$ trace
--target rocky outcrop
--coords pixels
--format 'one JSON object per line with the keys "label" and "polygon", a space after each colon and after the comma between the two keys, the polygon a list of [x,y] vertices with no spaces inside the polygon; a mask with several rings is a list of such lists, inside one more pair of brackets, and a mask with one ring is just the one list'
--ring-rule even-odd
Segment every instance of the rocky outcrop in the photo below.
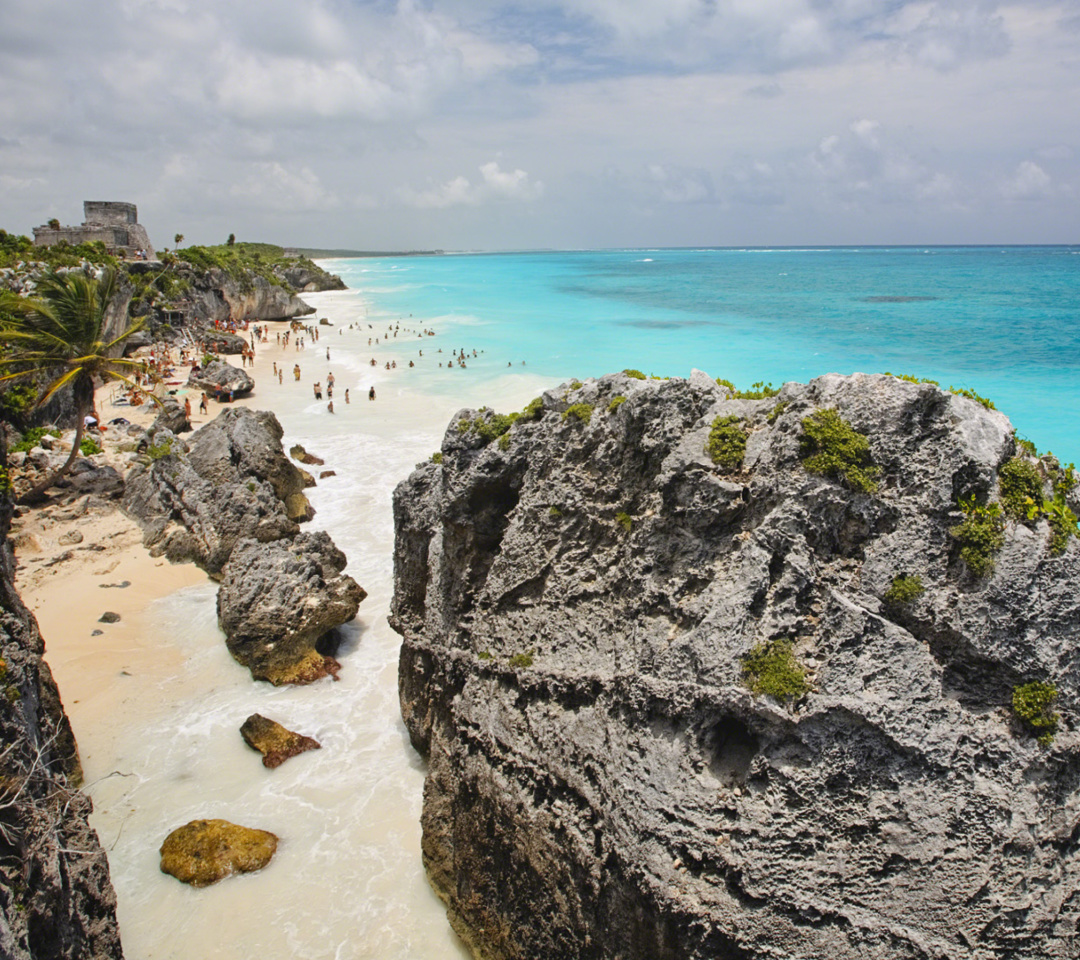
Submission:
{"label": "rocky outcrop", "polygon": [[185,413],[184,407],[172,396],[166,396],[161,403],[160,410],[151,427],[151,433],[164,428],[175,435],[185,432],[191,432],[192,426]]}
{"label": "rocky outcrop", "polygon": [[253,677],[279,685],[289,683],[308,683],[326,676],[336,676],[341,665],[332,657],[337,647],[336,628],[353,619],[366,592],[350,577],[342,574],[347,558],[322,531],[268,543],[242,541],[236,545],[226,566],[218,596],[218,618],[232,656],[251,671]]}
{"label": "rocky outcrop", "polygon": [[304,752],[315,749],[320,749],[321,745],[314,739],[289,730],[282,725],[259,714],[253,714],[246,719],[240,730],[245,743],[262,755],[262,764],[269,769],[274,769],[290,758]]}
{"label": "rocky outcrop", "polygon": [[328,273],[309,261],[299,260],[288,266],[277,271],[278,275],[294,289],[303,292],[317,292],[331,290],[343,290],[348,288],[339,276]]}
{"label": "rocky outcrop", "polygon": [[218,268],[203,270],[179,268],[176,275],[189,283],[188,310],[194,319],[204,322],[227,322],[230,318],[246,320],[283,320],[310,315],[316,310],[303,301],[286,285],[272,282],[267,278],[244,271],[234,276]]}
{"label": "rocky outcrop", "polygon": [[294,518],[312,513],[303,494],[303,479],[298,469],[285,456],[281,446],[282,428],[272,413],[231,407],[192,435],[187,443],[163,430],[153,433],[147,462],[133,467],[127,476],[123,507],[143,528],[145,542],[153,556],[165,556],[173,562],[192,560],[212,575],[219,574],[237,542],[244,538],[266,542],[294,536],[298,530]]}
{"label": "rocky outcrop", "polygon": [[123,958],[115,914],[116,898],[110,879],[107,857],[87,819],[93,809],[90,799],[78,790],[81,772],[75,741],[50,670],[43,657],[44,647],[35,619],[23,604],[14,587],[14,557],[7,537],[11,516],[10,500],[0,498],[0,769],[0,956],[13,960]]}
{"label": "rocky outcrop", "polygon": [[[429,761],[423,811],[423,857],[457,931],[485,958],[769,958],[1029,960],[1078,956],[1080,920],[1080,548],[1072,535],[1058,553],[1046,519],[997,521],[967,498],[999,499],[998,470],[1018,452],[1007,418],[961,396],[885,376],[823,377],[764,400],[737,399],[697,372],[689,380],[641,381],[620,374],[546,393],[537,420],[522,416],[501,438],[490,414],[464,411],[444,435],[441,464],[425,463],[395,491],[395,591],[391,624],[402,634],[399,680],[402,712],[413,743]],[[1035,680],[1057,687],[1057,737],[1043,747],[1011,707],[1016,687]],[[857,441],[814,462],[809,428],[829,408],[867,438],[869,454],[845,480],[845,459],[860,459]],[[962,500],[1001,534],[991,573],[976,577],[977,558],[959,538]],[[1080,513],[1075,489],[1061,493],[1061,505]],[[1062,478],[1045,458],[1034,469]]]}
{"label": "rocky outcrop", "polygon": [[251,392],[254,387],[254,380],[242,369],[220,360],[213,360],[204,367],[195,369],[189,374],[188,385],[205,392],[217,398],[220,394],[226,394],[231,390],[236,398]]}
{"label": "rocky outcrop", "polygon": [[267,831],[240,826],[221,819],[192,821],[174,830],[167,836],[160,849],[161,862],[160,869],[185,883],[198,887],[207,886],[234,874],[257,871],[267,865],[276,851],[278,837]]}

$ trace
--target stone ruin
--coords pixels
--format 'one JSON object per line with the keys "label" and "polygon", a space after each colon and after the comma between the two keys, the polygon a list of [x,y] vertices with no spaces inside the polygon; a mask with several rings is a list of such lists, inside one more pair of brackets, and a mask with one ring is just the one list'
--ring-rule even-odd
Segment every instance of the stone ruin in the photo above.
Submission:
{"label": "stone ruin", "polygon": [[84,223],[80,226],[54,226],[47,224],[33,228],[35,246],[50,246],[65,241],[73,245],[83,243],[99,241],[104,244],[108,253],[126,258],[139,258],[144,254],[146,259],[157,259],[145,228],[138,221],[136,205],[131,203],[106,201],[84,201]]}

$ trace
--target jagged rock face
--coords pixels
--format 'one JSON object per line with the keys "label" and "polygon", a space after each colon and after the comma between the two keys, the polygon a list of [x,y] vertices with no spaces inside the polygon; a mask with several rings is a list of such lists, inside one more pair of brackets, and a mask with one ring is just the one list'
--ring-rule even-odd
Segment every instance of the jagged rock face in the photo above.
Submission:
{"label": "jagged rock face", "polygon": [[278,320],[306,316],[316,311],[285,286],[272,284],[263,277],[250,275],[241,280],[233,277],[221,270],[215,268],[205,271],[180,271],[192,283],[189,293],[192,315],[203,321],[226,321],[231,317],[252,320]]}
{"label": "jagged rock face", "polygon": [[[395,491],[395,593],[391,623],[403,635],[399,677],[402,711],[413,742],[429,761],[423,816],[424,861],[458,931],[483,957],[674,958],[1062,958],[1080,955],[1080,737],[1074,729],[1080,695],[1080,548],[1072,537],[1063,555],[1050,556],[1047,524],[1008,524],[992,577],[978,579],[967,569],[948,530],[962,519],[956,501],[973,493],[997,496],[996,471],[1015,451],[1007,418],[935,387],[882,376],[827,376],[761,401],[735,400],[701,373],[687,380],[639,381],[620,374],[547,393],[539,422],[520,421],[497,443],[450,424],[439,464],[424,464]],[[873,495],[806,471],[799,456],[803,417],[831,407],[868,438],[881,477]],[[742,661],[752,647],[786,639],[812,682],[812,692],[789,704],[749,692]],[[1014,685],[1034,679],[1057,684],[1062,727],[1048,748],[1020,730],[1009,709]],[[742,468],[725,473],[703,451],[716,416],[737,415],[749,431]],[[926,593],[898,609],[882,601],[895,576],[920,576]],[[594,405],[590,422],[560,415],[576,402]]]}
{"label": "jagged rock face", "polygon": [[241,396],[250,392],[254,387],[254,380],[242,369],[220,360],[215,360],[208,364],[197,373],[193,371],[189,376],[188,385],[215,395],[232,390],[235,396]]}
{"label": "jagged rock face", "polygon": [[45,649],[35,619],[20,600],[13,583],[14,557],[7,536],[10,520],[10,502],[0,505],[0,770],[0,956],[13,960],[123,958],[116,918],[116,897],[111,883],[106,855],[87,819],[93,808],[89,798],[77,790],[82,777],[75,741],[48,664],[41,658]]}
{"label": "jagged rock face", "polygon": [[[122,507],[143,527],[144,541],[154,556],[166,556],[173,562],[192,560],[212,575],[218,574],[238,541],[248,538],[263,542],[294,536],[298,529],[284,501],[302,497],[303,479],[296,467],[286,458],[281,447],[282,428],[272,413],[232,407],[191,435],[187,444],[162,429],[152,435],[158,458],[132,468],[127,477]],[[293,516],[300,507],[294,503]]]}
{"label": "jagged rock face", "polygon": [[341,573],[348,561],[325,532],[301,533],[293,539],[266,543],[245,540],[237,544],[224,571],[217,602],[219,622],[233,657],[251,670],[253,677],[276,684],[307,683],[338,672],[340,666],[332,655],[337,646],[334,635],[336,628],[353,619],[366,592],[350,577]]}
{"label": "jagged rock face", "polygon": [[312,266],[310,267],[299,263],[280,271],[281,277],[295,289],[304,292],[314,292],[330,290],[341,290],[348,289],[339,276],[330,274]]}

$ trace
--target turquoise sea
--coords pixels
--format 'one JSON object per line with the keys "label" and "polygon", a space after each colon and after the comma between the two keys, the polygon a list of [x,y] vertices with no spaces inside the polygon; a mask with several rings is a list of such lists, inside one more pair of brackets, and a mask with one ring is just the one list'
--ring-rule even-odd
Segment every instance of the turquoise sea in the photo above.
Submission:
{"label": "turquoise sea", "polygon": [[[630,366],[658,376],[686,376],[694,366],[745,387],[754,382],[805,381],[826,372],[892,372],[936,379],[944,386],[967,387],[990,399],[1010,417],[1019,434],[1068,461],[1080,458],[1080,246],[1056,247],[906,247],[624,250],[443,255],[329,261],[326,265],[367,298],[372,319],[412,318],[413,323],[430,324],[470,354],[470,379],[508,373],[507,365],[557,379],[600,375]],[[447,375],[445,390],[455,390],[457,376]]]}

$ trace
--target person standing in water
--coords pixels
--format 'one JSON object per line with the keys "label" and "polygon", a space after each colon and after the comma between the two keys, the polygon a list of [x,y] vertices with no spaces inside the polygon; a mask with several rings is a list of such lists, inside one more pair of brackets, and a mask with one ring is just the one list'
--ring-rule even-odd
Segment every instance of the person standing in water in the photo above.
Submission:
{"label": "person standing in water", "polygon": [[369,390],[369,400],[373,401],[376,397],[376,393],[373,385]]}

